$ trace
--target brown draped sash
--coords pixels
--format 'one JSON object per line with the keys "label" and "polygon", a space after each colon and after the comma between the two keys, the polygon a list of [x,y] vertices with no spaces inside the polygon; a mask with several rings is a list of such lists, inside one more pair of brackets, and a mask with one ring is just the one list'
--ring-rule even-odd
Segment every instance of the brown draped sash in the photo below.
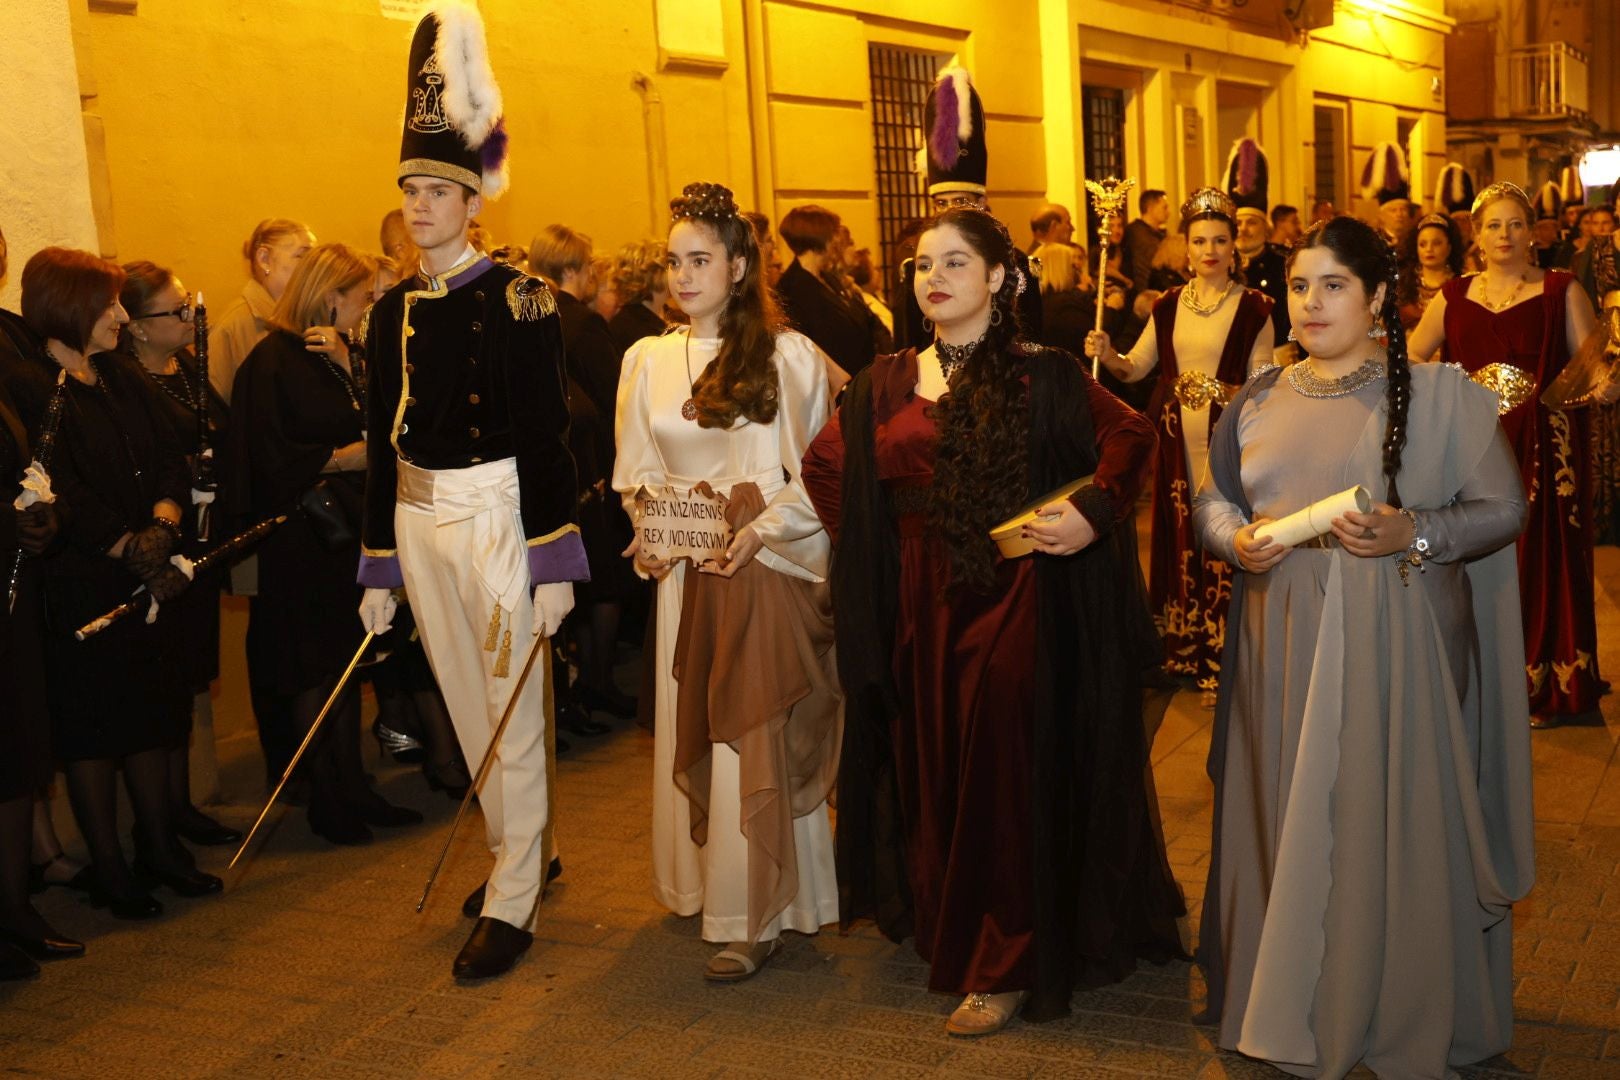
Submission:
{"label": "brown draped sash", "polygon": [[[793,901],[799,886],[793,822],[826,802],[837,775],[843,716],[834,662],[830,587],[774,571],[755,560],[729,578],[687,571],[672,670],[677,683],[674,781],[691,802],[691,836],[700,845],[707,843],[712,744],[728,743],[740,757],[741,828],[748,841],[748,941],[754,943],[763,928]],[[735,533],[766,508],[758,486],[743,482],[731,490],[725,516]]]}

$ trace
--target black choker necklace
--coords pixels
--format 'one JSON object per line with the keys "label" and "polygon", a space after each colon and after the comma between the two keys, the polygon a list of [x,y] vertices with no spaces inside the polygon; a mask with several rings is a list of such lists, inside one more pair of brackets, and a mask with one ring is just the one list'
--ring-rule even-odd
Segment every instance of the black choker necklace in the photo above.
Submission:
{"label": "black choker necklace", "polygon": [[935,345],[937,355],[942,373],[948,382],[956,372],[963,368],[985,340],[986,334],[964,345],[953,345],[942,340],[936,340]]}

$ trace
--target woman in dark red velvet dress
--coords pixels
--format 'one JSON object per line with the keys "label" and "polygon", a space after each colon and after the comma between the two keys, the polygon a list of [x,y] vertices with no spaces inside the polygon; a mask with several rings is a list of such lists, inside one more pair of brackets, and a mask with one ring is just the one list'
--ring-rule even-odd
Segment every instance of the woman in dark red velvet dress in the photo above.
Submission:
{"label": "woman in dark red velvet dress", "polygon": [[[1065,1014],[1071,989],[1121,979],[1142,955],[1158,960],[1182,954],[1175,920],[1184,910],[1156,829],[1141,708],[1141,674],[1158,663],[1158,649],[1135,560],[1132,505],[1150,465],[1156,439],[1148,422],[1091,380],[1073,355],[1032,345],[1018,336],[1014,311],[1023,280],[1004,226],[977,208],[944,212],[921,238],[917,257],[916,298],[938,332],[935,346],[879,359],[852,383],[842,408],[805,455],[803,480],[835,543],[832,574],[847,711],[837,837],[842,919],[870,916],[896,941],[910,933],[930,966],[930,989],[968,995],[946,1024],[951,1033],[980,1036],[1002,1028],[1027,995],[1026,1019]],[[1038,554],[1004,560],[988,537],[989,529],[1040,494],[1088,474],[1095,478],[1028,530]]]}
{"label": "woman in dark red velvet dress", "polygon": [[1476,380],[1502,395],[1501,422],[1519,460],[1530,505],[1529,524],[1517,543],[1532,727],[1552,727],[1567,718],[1596,711],[1604,685],[1597,667],[1594,589],[1592,492],[1587,413],[1581,409],[1550,409],[1541,397],[1597,326],[1590,300],[1569,272],[1537,269],[1530,260],[1532,214],[1526,194],[1512,183],[1497,183],[1483,190],[1472,205],[1476,234],[1487,269],[1446,282],[1411,337],[1411,356],[1427,357],[1439,350],[1441,359],[1459,364]]}

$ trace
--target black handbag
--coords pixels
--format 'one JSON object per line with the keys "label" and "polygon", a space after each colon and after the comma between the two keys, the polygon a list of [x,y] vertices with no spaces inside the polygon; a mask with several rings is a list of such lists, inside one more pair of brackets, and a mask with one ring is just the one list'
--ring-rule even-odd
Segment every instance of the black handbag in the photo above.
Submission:
{"label": "black handbag", "polygon": [[352,547],[359,542],[355,524],[357,507],[351,507],[354,497],[352,490],[344,482],[328,478],[319,481],[304,492],[299,501],[299,505],[317,538],[328,551],[337,552]]}

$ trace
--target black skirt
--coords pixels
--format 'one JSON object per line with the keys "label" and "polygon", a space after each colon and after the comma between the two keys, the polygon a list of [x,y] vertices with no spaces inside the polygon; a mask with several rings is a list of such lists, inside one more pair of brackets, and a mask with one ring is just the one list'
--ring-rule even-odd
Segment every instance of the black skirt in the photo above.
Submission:
{"label": "black skirt", "polygon": [[[40,791],[51,779],[50,717],[47,709],[42,636],[43,632],[41,599],[36,568],[24,565],[16,607],[9,615],[0,605],[0,698],[8,717],[0,726],[0,803]],[[4,572],[8,578],[16,552],[6,551],[2,560]]]}
{"label": "black skirt", "polygon": [[45,581],[47,687],[56,756],[65,761],[119,757],[148,750],[183,746],[189,735],[192,695],[185,678],[179,626],[162,607],[155,622],[148,624],[139,611],[81,642],[75,639],[74,630],[128,599],[140,582],[118,562],[78,560],[74,574],[51,574]]}

